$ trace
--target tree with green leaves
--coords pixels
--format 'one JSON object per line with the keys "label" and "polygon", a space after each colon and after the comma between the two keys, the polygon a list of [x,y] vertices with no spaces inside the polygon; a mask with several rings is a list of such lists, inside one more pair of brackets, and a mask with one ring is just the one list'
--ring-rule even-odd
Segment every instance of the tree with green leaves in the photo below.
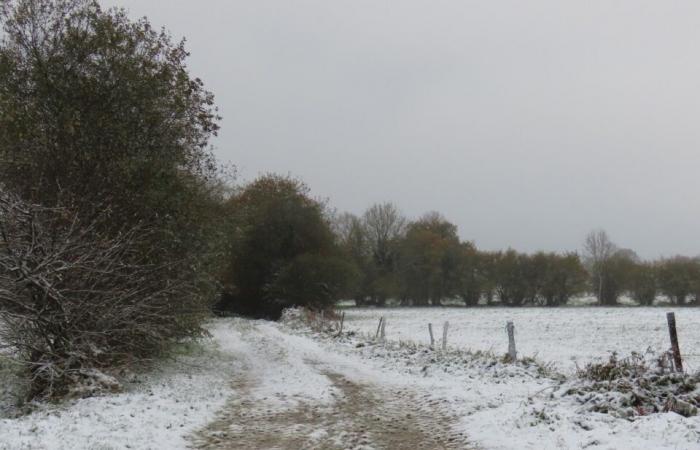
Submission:
{"label": "tree with green leaves", "polygon": [[507,251],[499,253],[494,263],[494,272],[496,284],[496,290],[500,302],[505,305],[510,306],[523,306],[530,297],[533,289],[533,279],[527,276],[528,267],[530,262],[528,255],[522,254],[512,249],[508,249]]}
{"label": "tree with green leaves", "polygon": [[197,300],[202,304],[213,295],[214,284],[211,275],[219,262],[222,234],[218,225],[223,194],[209,140],[218,131],[218,118],[212,94],[205,89],[201,80],[189,74],[184,40],[175,43],[167,32],[154,28],[147,19],[131,20],[123,9],[103,10],[95,0],[0,0],[0,20],[4,33],[0,42],[0,178],[8,189],[26,200],[51,207],[67,206],[87,222],[98,220],[103,231],[116,235],[138,225],[154,230],[143,243],[154,264],[168,264],[172,279],[198,286]]}
{"label": "tree with green leaves", "polygon": [[405,237],[401,240],[399,258],[399,269],[402,291],[402,295],[409,304],[420,305],[440,305],[443,299],[457,295],[460,275],[459,270],[460,245],[456,226],[437,213],[428,213],[416,221],[408,225]]}
{"label": "tree with green leaves", "polygon": [[649,306],[653,305],[658,293],[658,268],[653,262],[639,262],[631,266],[631,271],[629,275],[628,286],[628,291],[632,298],[641,306]]}
{"label": "tree with green leaves", "polygon": [[324,205],[311,197],[307,186],[299,180],[276,175],[265,175],[250,183],[229,201],[228,207],[235,218],[231,232],[234,236],[227,270],[222,277],[226,289],[218,308],[256,317],[278,318],[284,308],[293,306],[328,307],[344,293],[351,290],[350,284],[356,277],[356,270],[350,262],[343,258],[332,230]]}
{"label": "tree with green leaves", "polygon": [[546,267],[542,277],[539,293],[545,306],[558,306],[565,305],[572,297],[585,291],[588,275],[577,253],[567,253],[562,255],[553,253],[545,254],[546,262]]}
{"label": "tree with green leaves", "polygon": [[696,292],[697,286],[697,280],[700,279],[700,265],[697,260],[691,258],[680,256],[676,256],[661,261],[658,266],[658,282],[660,292],[667,296],[673,304],[681,306],[686,305],[691,295]]}
{"label": "tree with green leaves", "polygon": [[635,268],[639,263],[639,259],[634,251],[627,249],[618,249],[606,260],[602,276],[601,305],[606,306],[613,306],[618,304],[619,299],[624,293],[629,291],[630,286]]}
{"label": "tree with green leaves", "polygon": [[460,297],[466,306],[477,306],[482,296],[488,289],[489,279],[487,255],[479,251],[472,242],[463,242],[459,244],[458,257],[458,277],[457,296]]}

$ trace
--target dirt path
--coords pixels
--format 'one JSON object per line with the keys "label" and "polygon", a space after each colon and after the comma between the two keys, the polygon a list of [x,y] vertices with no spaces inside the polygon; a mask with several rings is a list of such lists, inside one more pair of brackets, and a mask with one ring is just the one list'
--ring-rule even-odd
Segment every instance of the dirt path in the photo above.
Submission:
{"label": "dirt path", "polygon": [[[343,365],[336,362],[331,370],[321,351],[317,354],[307,351],[299,355],[291,344],[288,349],[277,337],[271,337],[258,331],[248,334],[256,344],[254,355],[259,358],[272,357],[276,365],[265,369],[298,371],[303,378],[305,369],[310,374],[324,377],[331,397],[331,401],[316,401],[301,393],[288,393],[283,384],[272,391],[272,398],[260,396],[260,391],[270,392],[270,386],[260,386],[266,383],[264,374],[256,370],[251,360],[247,372],[235,374],[234,387],[236,394],[217,419],[192,437],[193,448],[203,449],[464,449],[471,448],[465,436],[452,430],[454,420],[436,404],[431,404],[426,393],[422,393],[411,387],[352,380],[344,370]],[[295,358],[296,367],[284,367]],[[279,408],[280,400],[286,407]],[[241,355],[248,358],[252,355]]]}

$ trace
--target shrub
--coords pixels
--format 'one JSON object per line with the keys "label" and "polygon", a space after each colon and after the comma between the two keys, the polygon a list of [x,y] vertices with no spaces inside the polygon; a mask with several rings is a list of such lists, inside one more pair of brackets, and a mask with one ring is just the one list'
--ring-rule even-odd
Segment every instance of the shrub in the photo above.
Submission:
{"label": "shrub", "polygon": [[195,295],[187,295],[192,286],[185,282],[177,282],[166,276],[166,272],[177,269],[176,262],[164,267],[147,263],[148,255],[143,253],[140,240],[149,230],[129,230],[112,237],[103,236],[96,223],[84,224],[67,208],[49,208],[27,203],[6,192],[0,192],[0,340],[12,350],[12,356],[22,364],[30,379],[29,398],[57,397],[76,391],[81,386],[91,386],[91,390],[116,387],[115,380],[105,375],[101,370],[132,364],[161,352],[171,340],[200,334],[199,322],[205,311]]}

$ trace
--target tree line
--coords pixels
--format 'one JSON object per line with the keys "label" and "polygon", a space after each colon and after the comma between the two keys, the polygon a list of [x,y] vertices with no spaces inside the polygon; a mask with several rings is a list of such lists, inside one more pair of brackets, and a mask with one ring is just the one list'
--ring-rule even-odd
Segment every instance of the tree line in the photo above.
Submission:
{"label": "tree line", "polygon": [[600,305],[617,305],[625,294],[640,305],[650,306],[663,294],[673,305],[700,305],[700,258],[680,256],[652,261],[644,261],[631,250],[617,247],[603,230],[592,231],[585,239],[582,252],[539,252],[528,254],[509,249],[502,251],[484,251],[477,249],[473,242],[460,242],[455,225],[434,211],[412,222],[407,221],[392,203],[373,205],[361,216],[344,213],[334,220],[339,242],[361,273],[360,281],[349,295],[359,305],[384,306],[389,298],[402,305],[441,305],[446,300],[460,300],[466,307],[480,304],[514,306],[564,306],[574,297],[586,294],[593,294]]}
{"label": "tree line", "polygon": [[326,204],[310,197],[309,189],[302,181],[275,175],[265,175],[246,186],[229,200],[233,216],[238,218],[236,244],[232,244],[224,292],[218,308],[251,315],[276,318],[286,306],[301,305],[322,308],[331,306],[339,300],[353,300],[357,306],[440,306],[445,304],[523,306],[563,306],[579,295],[594,295],[599,305],[615,306],[625,296],[642,306],[653,305],[662,294],[674,305],[700,305],[700,259],[680,256],[654,261],[643,261],[631,250],[617,247],[603,230],[592,231],[584,240],[582,251],[525,253],[510,249],[499,251],[480,251],[473,242],[460,240],[456,226],[435,211],[413,220],[407,219],[393,203],[374,204],[361,215],[346,213],[338,214]]}

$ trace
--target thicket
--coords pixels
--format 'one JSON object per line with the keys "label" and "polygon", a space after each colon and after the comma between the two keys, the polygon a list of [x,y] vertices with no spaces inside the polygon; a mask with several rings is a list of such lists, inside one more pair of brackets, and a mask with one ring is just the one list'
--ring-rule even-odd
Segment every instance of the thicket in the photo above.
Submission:
{"label": "thicket", "polygon": [[83,0],[1,0],[0,21],[3,31],[0,43],[0,221],[0,328],[3,342],[22,363],[31,382],[30,397],[61,396],[78,383],[95,384],[106,379],[98,369],[134,363],[158,355],[169,342],[202,334],[201,322],[217,289],[215,268],[221,263],[224,232],[220,224],[223,190],[208,142],[218,128],[213,98],[199,79],[190,77],[185,62],[187,55],[183,42],[173,42],[167,32],[154,30],[146,19],[131,21],[122,9],[103,10],[96,1]]}

